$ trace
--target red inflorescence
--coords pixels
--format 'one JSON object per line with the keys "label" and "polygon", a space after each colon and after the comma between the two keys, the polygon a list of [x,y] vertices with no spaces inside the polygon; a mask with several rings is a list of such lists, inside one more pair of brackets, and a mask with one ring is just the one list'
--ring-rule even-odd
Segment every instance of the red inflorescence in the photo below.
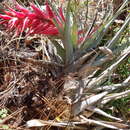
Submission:
{"label": "red inflorescence", "polygon": [[51,8],[48,3],[46,3],[45,8],[45,10],[42,10],[37,7],[34,4],[30,3],[30,8],[31,6],[32,11],[29,10],[23,7],[17,3],[16,4],[16,10],[13,9],[7,6],[7,7],[9,11],[4,11],[5,15],[0,14],[1,21],[0,22],[0,23],[5,25],[9,32],[10,31],[15,30],[15,34],[17,35],[25,31],[26,29],[26,33],[29,34],[36,34],[53,35],[58,35],[59,33],[59,32],[53,21],[55,19],[59,25],[60,27],[64,27],[62,25],[65,20],[63,13],[62,8],[59,9],[59,16],[56,16],[53,12]]}

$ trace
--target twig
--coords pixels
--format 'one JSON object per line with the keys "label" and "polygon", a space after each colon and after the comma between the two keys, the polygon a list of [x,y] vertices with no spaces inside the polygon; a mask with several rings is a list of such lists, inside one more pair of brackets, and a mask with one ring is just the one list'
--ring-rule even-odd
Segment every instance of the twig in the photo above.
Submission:
{"label": "twig", "polygon": [[128,49],[125,49],[117,59],[117,61],[113,64],[106,70],[97,78],[93,78],[91,82],[90,80],[90,84],[89,82],[87,86],[86,84],[86,89],[89,90],[95,87],[96,86],[97,86],[102,83],[102,82],[106,80],[106,79],[110,74],[111,73],[118,67],[118,65],[130,55],[130,47],[126,48]]}
{"label": "twig", "polygon": [[117,129],[119,130],[119,128],[114,126],[103,123],[104,122],[94,120],[88,119],[81,115],[80,117],[84,120],[88,122],[90,124],[98,125],[106,127],[106,128]]}
{"label": "twig", "polygon": [[98,91],[96,92],[105,90],[108,91],[112,91],[118,89],[125,88],[123,87],[128,87],[130,84],[130,83],[126,82],[128,83],[123,83],[125,82],[117,84],[103,86],[98,87],[96,90],[92,90],[94,91]]}
{"label": "twig", "polygon": [[126,90],[126,91],[119,93],[112,94],[111,97],[109,94],[106,98],[105,96],[102,102],[102,104],[105,104],[114,99],[119,99],[125,97],[129,96],[127,95],[130,94],[130,90]]}
{"label": "twig", "polygon": [[91,111],[95,113],[97,113],[108,118],[113,119],[119,121],[123,121],[121,119],[113,116],[105,112],[100,109],[93,106],[89,106],[91,107],[87,107],[87,110]]}

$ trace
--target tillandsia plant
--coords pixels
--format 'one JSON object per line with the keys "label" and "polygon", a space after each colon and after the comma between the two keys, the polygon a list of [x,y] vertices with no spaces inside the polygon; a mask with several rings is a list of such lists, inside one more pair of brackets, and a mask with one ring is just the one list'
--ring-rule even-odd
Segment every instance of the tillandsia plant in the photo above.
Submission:
{"label": "tillandsia plant", "polygon": [[[26,32],[27,35],[40,34],[51,36],[60,37],[63,42],[64,48],[66,51],[66,62],[70,62],[72,58],[73,57],[71,53],[73,53],[73,49],[85,39],[91,35],[94,31],[89,33],[87,37],[85,38],[84,39],[82,35],[84,31],[85,30],[79,30],[78,27],[76,17],[76,15],[72,13],[71,8],[72,7],[70,7],[72,3],[70,1],[68,4],[66,16],[66,19],[63,13],[62,7],[59,7],[57,11],[55,12],[51,9],[55,7],[50,6],[49,1],[46,1],[45,5],[44,6],[44,10],[39,9],[35,4],[31,3],[30,4],[32,11],[28,10],[27,8],[23,7],[20,5],[15,1],[14,0],[15,4],[16,10],[6,5],[8,11],[4,10],[2,11],[6,14],[1,14],[0,17],[2,19],[0,23],[5,25],[7,29],[7,31],[15,31],[15,34],[16,36],[24,32]],[[73,19],[72,16],[72,15],[75,15]]]}
{"label": "tillandsia plant", "polygon": [[[120,28],[110,40],[103,42],[105,37],[108,33],[116,19],[126,8],[127,3],[128,5],[128,0],[125,0],[121,6],[118,10],[114,15],[111,12],[106,16],[101,24],[97,26],[95,22],[98,14],[98,11],[92,23],[89,28],[84,25],[87,23],[80,23],[79,13],[78,12],[83,5],[87,3],[79,0],[71,0],[67,1],[67,6],[64,10],[61,6],[57,9],[49,0],[47,0],[43,10],[39,8],[34,4],[30,2],[31,11],[15,2],[16,10],[11,8],[12,7],[7,6],[8,11],[2,11],[6,14],[0,14],[1,24],[4,24],[8,30],[6,31],[10,31],[14,30],[16,35],[18,35],[24,32],[28,35],[38,34],[42,34],[50,38],[56,49],[58,55],[62,60],[60,68],[60,72],[56,75],[59,78],[64,76],[65,81],[64,86],[64,94],[67,101],[71,106],[71,113],[72,117],[79,115],[79,117],[82,121],[76,122],[72,122],[72,125],[65,122],[62,124],[56,122],[51,123],[57,126],[63,126],[70,125],[70,127],[75,126],[78,124],[83,124],[90,123],[113,129],[122,129],[122,127],[126,128],[129,126],[119,123],[115,123],[107,121],[97,121],[88,119],[84,116],[82,114],[83,111],[88,110],[106,117],[112,119],[110,120],[122,121],[122,119],[113,116],[106,113],[99,108],[103,108],[106,103],[115,98],[120,98],[125,95],[127,97],[129,90],[117,94],[113,92],[121,87],[128,87],[129,85],[130,76],[122,83],[107,86],[105,83],[113,76],[114,71],[120,63],[130,56],[130,50],[129,41],[126,39],[122,46],[118,46],[121,37],[125,29],[127,28],[130,21],[130,17],[129,10],[124,23],[120,27]],[[45,125],[50,124],[43,121],[41,122]],[[61,40],[59,43],[57,39]],[[124,35],[128,35],[128,31],[127,33]],[[58,65],[58,63],[54,65]]]}

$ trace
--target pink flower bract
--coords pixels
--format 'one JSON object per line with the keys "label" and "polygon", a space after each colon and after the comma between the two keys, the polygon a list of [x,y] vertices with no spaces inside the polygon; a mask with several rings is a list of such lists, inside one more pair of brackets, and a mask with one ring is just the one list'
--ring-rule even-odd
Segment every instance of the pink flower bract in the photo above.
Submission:
{"label": "pink flower bract", "polygon": [[[34,4],[30,3],[30,8],[31,6],[32,11],[29,10],[23,7],[17,3],[16,4],[16,10],[13,9],[7,6],[7,7],[9,11],[4,11],[5,15],[0,14],[1,21],[0,22],[1,23],[5,25],[8,31],[12,31],[15,30],[15,34],[18,35],[23,32],[26,32],[28,34],[36,34],[53,35],[58,35],[59,33],[59,32],[54,23],[53,24],[53,19],[55,19],[60,26],[63,27],[62,24],[65,19],[61,7],[59,10],[59,16],[56,16],[53,12],[51,8],[48,3],[46,3],[45,8],[45,10],[42,10],[35,6]],[[61,17],[61,21],[60,19]]]}

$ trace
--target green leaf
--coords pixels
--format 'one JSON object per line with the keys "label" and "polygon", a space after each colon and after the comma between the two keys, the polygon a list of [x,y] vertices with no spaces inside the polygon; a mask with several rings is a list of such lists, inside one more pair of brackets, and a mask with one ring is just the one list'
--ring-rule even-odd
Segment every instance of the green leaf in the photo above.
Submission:
{"label": "green leaf", "polygon": [[71,20],[71,13],[70,6],[70,2],[69,0],[67,7],[66,19],[64,31],[63,43],[65,48],[66,54],[66,61],[65,62],[67,66],[69,64],[69,62],[70,64],[73,59],[73,45],[71,39],[71,23],[72,25]]}
{"label": "green leaf", "polygon": [[9,129],[9,126],[7,125],[2,125],[2,127],[4,130]]}
{"label": "green leaf", "polygon": [[71,32],[71,38],[74,48],[76,48],[78,43],[78,28],[77,23],[75,18],[73,21],[73,24]]}
{"label": "green leaf", "polygon": [[0,112],[0,118],[5,118],[7,116],[8,112],[6,109],[1,109]]}
{"label": "green leaf", "polygon": [[103,36],[104,25],[103,25],[101,26],[100,26],[98,30],[93,34],[92,38],[87,38],[85,42],[81,47],[81,50],[84,50],[93,48],[97,46],[102,42],[99,41],[101,41],[103,37],[102,34]]}

